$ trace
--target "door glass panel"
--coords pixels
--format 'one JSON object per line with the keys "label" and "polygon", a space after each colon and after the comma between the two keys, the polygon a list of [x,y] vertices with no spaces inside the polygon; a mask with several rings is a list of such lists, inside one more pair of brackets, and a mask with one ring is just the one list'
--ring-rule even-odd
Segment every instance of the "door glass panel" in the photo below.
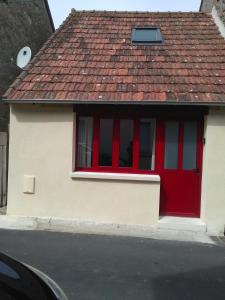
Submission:
{"label": "door glass panel", "polygon": [[189,121],[191,122],[185,122],[184,125],[184,132],[183,151],[183,169],[186,170],[192,170],[196,168],[196,164],[197,146],[197,122],[193,121]]}
{"label": "door glass panel", "polygon": [[139,169],[144,170],[153,170],[154,168],[154,148],[155,128],[155,120],[147,119],[141,119],[140,122],[139,136],[140,138],[140,144],[139,165]]}
{"label": "door glass panel", "polygon": [[101,119],[100,122],[100,136],[99,155],[99,165],[102,166],[112,166],[112,151],[113,131],[113,120],[111,119]]}
{"label": "door glass panel", "polygon": [[78,167],[85,168],[90,168],[92,165],[92,150],[93,130],[93,118],[91,117],[81,117],[79,118],[78,131],[78,157],[77,161]]}
{"label": "door glass panel", "polygon": [[120,143],[119,162],[119,166],[122,167],[132,167],[133,163],[133,120],[120,120]]}
{"label": "door glass panel", "polygon": [[165,123],[165,153],[164,162],[165,160],[164,167],[166,169],[177,169],[178,167],[178,146],[179,126],[179,122],[171,121]]}

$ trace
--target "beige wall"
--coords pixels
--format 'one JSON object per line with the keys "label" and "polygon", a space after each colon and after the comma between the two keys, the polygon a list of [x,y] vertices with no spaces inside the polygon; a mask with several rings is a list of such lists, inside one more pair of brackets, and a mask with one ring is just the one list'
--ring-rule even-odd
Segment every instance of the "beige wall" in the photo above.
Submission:
{"label": "beige wall", "polygon": [[[8,201],[8,215],[20,215],[73,218],[89,221],[130,224],[140,224],[149,225],[156,224],[159,214],[159,182],[130,181],[124,180],[80,179],[70,177],[73,161],[73,110],[71,106],[12,105],[11,110],[10,137]],[[201,217],[206,223],[209,232],[214,234],[223,233],[225,221],[225,109],[211,109],[205,120],[205,133],[206,143],[204,147],[201,210]],[[35,175],[35,194],[23,194],[24,175]]]}
{"label": "beige wall", "polygon": [[206,141],[204,149],[203,164],[202,190],[201,213],[201,218],[206,222],[207,226],[207,230],[212,234],[224,233],[225,215],[225,109],[217,109],[211,109],[208,115],[205,119],[205,137]]}
{"label": "beige wall", "polygon": [[[8,204],[7,214],[11,215],[21,215],[55,217],[70,218],[75,218],[90,221],[129,224],[136,224],[151,225],[157,222],[159,214],[159,182],[126,181],[93,179],[79,179],[70,177],[73,162],[73,110],[72,106],[11,105],[10,134],[9,171]],[[35,194],[23,194],[24,180],[24,175],[35,176]]]}

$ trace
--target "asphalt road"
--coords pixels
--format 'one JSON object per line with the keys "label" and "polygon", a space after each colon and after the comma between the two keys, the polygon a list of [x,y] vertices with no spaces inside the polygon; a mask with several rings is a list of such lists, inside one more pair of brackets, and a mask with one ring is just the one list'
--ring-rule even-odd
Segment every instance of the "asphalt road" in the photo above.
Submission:
{"label": "asphalt road", "polygon": [[4,252],[45,272],[58,282],[70,299],[95,299],[102,300],[119,299],[123,300],[130,299],[146,300],[151,299],[161,300],[174,299],[184,300],[215,299],[225,299],[225,249],[224,245],[215,246],[202,244],[134,238],[97,236],[91,235],[79,235],[63,233],[20,231],[8,231],[0,230],[0,251]]}

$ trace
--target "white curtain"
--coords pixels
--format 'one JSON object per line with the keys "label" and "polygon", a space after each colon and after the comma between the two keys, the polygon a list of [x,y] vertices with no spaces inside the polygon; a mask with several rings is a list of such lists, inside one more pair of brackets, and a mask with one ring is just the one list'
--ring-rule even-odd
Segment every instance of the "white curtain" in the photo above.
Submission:
{"label": "white curtain", "polygon": [[79,119],[78,138],[78,167],[86,168],[91,167],[92,159],[92,149],[93,129],[93,118],[89,117],[82,117]]}

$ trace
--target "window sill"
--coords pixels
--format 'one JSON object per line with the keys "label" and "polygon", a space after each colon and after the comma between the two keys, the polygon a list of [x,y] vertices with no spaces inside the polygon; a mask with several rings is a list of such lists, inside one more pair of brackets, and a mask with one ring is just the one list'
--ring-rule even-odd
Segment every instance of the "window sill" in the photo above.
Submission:
{"label": "window sill", "polygon": [[160,176],[158,175],[134,174],[130,174],[110,173],[90,172],[82,172],[78,171],[80,172],[71,172],[70,175],[71,178],[84,179],[93,179],[112,180],[116,180],[133,181],[152,182],[160,182]]}

